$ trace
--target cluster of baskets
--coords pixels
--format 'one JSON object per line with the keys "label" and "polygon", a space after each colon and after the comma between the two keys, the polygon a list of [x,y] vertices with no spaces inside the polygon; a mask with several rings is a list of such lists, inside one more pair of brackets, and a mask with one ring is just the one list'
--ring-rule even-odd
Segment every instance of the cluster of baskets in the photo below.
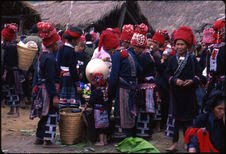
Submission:
{"label": "cluster of baskets", "polygon": [[18,57],[18,65],[19,69],[27,71],[32,64],[35,57],[38,51],[38,47],[36,43],[34,41],[30,41],[25,44],[24,43],[20,41],[17,45]]}
{"label": "cluster of baskets", "polygon": [[59,125],[60,135],[61,143],[64,144],[74,144],[79,142],[80,140],[81,142],[82,137],[84,134],[84,126],[82,118],[82,112],[74,113],[71,111],[75,108],[64,108],[60,110],[60,118]]}

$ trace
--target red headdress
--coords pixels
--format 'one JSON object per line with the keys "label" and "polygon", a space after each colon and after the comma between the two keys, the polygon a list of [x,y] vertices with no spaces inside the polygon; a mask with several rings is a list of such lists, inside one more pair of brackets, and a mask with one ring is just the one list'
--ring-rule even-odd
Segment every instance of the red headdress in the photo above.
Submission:
{"label": "red headdress", "polygon": [[141,34],[146,35],[148,31],[148,29],[147,25],[146,25],[143,23],[139,25],[136,25],[135,30],[136,33],[140,33]]}
{"label": "red headdress", "polygon": [[56,31],[56,30],[53,24],[50,23],[40,22],[38,24],[37,22],[38,33],[39,35],[42,39],[52,37],[50,36],[55,35]]}
{"label": "red headdress", "polygon": [[81,42],[85,42],[85,34],[81,36],[80,41]]}
{"label": "red headdress", "polygon": [[102,44],[103,44],[103,48],[106,50],[110,49],[114,49],[118,47],[119,45],[120,47],[120,41],[116,33],[113,32],[112,29],[108,28],[109,29],[104,30],[101,35],[99,40],[98,47],[98,51],[102,50],[101,49]]}
{"label": "red headdress", "polygon": [[175,35],[175,41],[179,39],[184,40],[186,43],[187,41],[187,43],[190,48],[193,44],[194,46],[196,45],[196,41],[195,36],[192,31],[193,30],[189,27],[181,26],[177,31]]}
{"label": "red headdress", "polygon": [[123,26],[121,35],[120,39],[127,42],[130,42],[132,37],[134,33],[134,26],[130,24],[129,25],[125,25]]}
{"label": "red headdress", "polygon": [[52,33],[52,36],[47,38],[42,39],[43,45],[46,47],[54,44],[61,39],[60,38],[60,37],[58,33],[56,31],[53,35]]}
{"label": "red headdress", "polygon": [[97,38],[97,33],[93,32],[89,33],[91,34],[93,39],[92,42],[95,42]]}
{"label": "red headdress", "polygon": [[213,35],[214,39],[216,39],[212,42],[213,44],[217,43],[221,43],[221,41],[225,34],[225,26],[226,20],[222,19],[223,20],[218,20],[213,23],[213,28],[215,32]]}
{"label": "red headdress", "polygon": [[120,38],[121,34],[120,32],[120,28],[117,27],[112,30],[118,35],[119,39]]}
{"label": "red headdress", "polygon": [[14,39],[15,39],[16,33],[18,29],[17,25],[14,23],[10,23],[12,24],[7,24],[5,28],[2,30],[1,35],[4,40],[10,41]]}
{"label": "red headdress", "polygon": [[38,33],[42,39],[43,45],[46,47],[51,45],[55,43],[60,40],[60,36],[59,35],[56,31],[55,26],[54,28],[53,24],[49,23],[39,22],[38,24],[37,22],[38,31],[39,29]]}
{"label": "red headdress", "polygon": [[92,84],[96,86],[98,85],[99,86],[104,86],[105,85],[105,81],[104,76],[102,73],[94,73],[91,78]]}
{"label": "red headdress", "polygon": [[156,32],[152,38],[152,40],[161,44],[162,46],[164,44],[165,40],[165,38],[164,34],[160,32]]}
{"label": "red headdress", "polygon": [[205,43],[212,43],[214,39],[213,35],[214,31],[213,28],[205,28],[203,32],[203,37],[202,42]]}
{"label": "red headdress", "polygon": [[64,32],[62,36],[62,42],[64,43],[65,42],[64,39],[64,35],[66,34],[70,34],[72,37],[77,38],[82,36],[82,34],[70,31],[71,30],[68,30]]}
{"label": "red headdress", "polygon": [[135,31],[131,40],[131,44],[135,46],[142,47],[144,47],[145,48],[147,44],[147,39],[146,35],[148,31],[148,27],[144,24],[143,23],[139,25],[136,25]]}

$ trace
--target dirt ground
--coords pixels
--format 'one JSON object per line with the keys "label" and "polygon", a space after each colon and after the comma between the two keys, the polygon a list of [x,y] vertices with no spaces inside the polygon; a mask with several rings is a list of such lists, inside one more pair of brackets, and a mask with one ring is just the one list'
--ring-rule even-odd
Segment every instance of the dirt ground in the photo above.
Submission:
{"label": "dirt ground", "polygon": [[[84,143],[84,142],[73,145],[61,145],[64,147],[58,148],[43,148],[42,145],[34,145],[33,143],[35,139],[35,134],[39,118],[35,118],[34,120],[30,120],[29,117],[30,109],[30,105],[25,109],[20,109],[20,117],[16,118],[8,117],[7,112],[9,111],[9,107],[5,106],[6,107],[1,107],[1,151],[5,153],[116,153],[120,152],[116,150],[116,145],[120,142],[112,141],[107,145],[103,147],[96,147],[90,142]],[[166,153],[165,149],[169,147],[172,142],[164,137],[164,131],[153,134],[153,140],[149,142],[151,143],[162,153]],[[180,135],[179,144],[178,148],[178,152],[187,152],[183,148],[183,135],[181,130]],[[60,144],[59,126],[57,126],[56,143]]]}

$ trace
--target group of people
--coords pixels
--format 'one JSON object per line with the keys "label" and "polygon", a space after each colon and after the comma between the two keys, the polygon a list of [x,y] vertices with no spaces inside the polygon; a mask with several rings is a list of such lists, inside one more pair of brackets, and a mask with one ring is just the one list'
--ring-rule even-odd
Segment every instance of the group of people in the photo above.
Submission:
{"label": "group of people", "polygon": [[[57,32],[53,24],[42,22],[37,23],[32,27],[30,35],[25,38],[23,42],[34,41],[38,46],[38,53],[33,63],[32,101],[30,118],[39,117],[35,144],[42,144],[46,147],[59,147],[54,141],[57,123],[59,119],[59,109],[69,107],[78,108],[84,105],[82,112],[85,112],[87,107],[93,108],[92,113],[93,120],[90,128],[97,136],[96,146],[104,146],[110,138],[122,139],[132,136],[141,137],[152,141],[152,134],[165,128],[165,135],[174,141],[167,151],[173,152],[177,150],[180,128],[183,127],[184,137],[184,144],[189,152],[224,152],[225,106],[225,35],[225,19],[221,19],[214,22],[212,28],[205,28],[200,48],[197,44],[195,36],[190,27],[181,26],[170,35],[166,30],[158,30],[152,35],[145,24],[135,25],[123,25],[121,33],[119,28],[108,28],[102,31],[99,38],[95,32],[83,34],[82,30],[77,27],[71,27],[64,31]],[[18,27],[14,24],[8,24],[1,32],[3,41],[2,48],[4,49],[2,79],[7,82],[8,92],[4,100],[11,108],[9,114],[13,113],[14,106],[17,110],[20,104],[21,86],[18,64],[18,59],[15,38]],[[85,68],[89,61],[96,58],[102,59],[109,69],[107,80],[102,71],[91,75],[91,93],[89,101],[84,100],[81,95],[82,90],[79,82],[90,84],[85,74]],[[110,119],[112,110],[114,119]],[[205,95],[200,95],[201,91]]]}

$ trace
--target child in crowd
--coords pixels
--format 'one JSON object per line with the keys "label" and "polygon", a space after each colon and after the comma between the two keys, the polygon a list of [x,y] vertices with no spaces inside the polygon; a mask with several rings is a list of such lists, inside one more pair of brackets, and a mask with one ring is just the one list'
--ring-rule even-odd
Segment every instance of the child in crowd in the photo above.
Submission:
{"label": "child in crowd", "polygon": [[109,99],[108,98],[108,93],[106,85],[106,82],[102,73],[96,73],[92,75],[92,81],[91,83],[97,88],[91,92],[91,94],[89,102],[86,104],[85,108],[88,106],[92,106],[93,110],[93,114],[95,130],[95,134],[96,132],[99,138],[99,142],[96,142],[95,146],[103,146],[107,144],[107,129],[109,126],[109,119],[107,109]]}

